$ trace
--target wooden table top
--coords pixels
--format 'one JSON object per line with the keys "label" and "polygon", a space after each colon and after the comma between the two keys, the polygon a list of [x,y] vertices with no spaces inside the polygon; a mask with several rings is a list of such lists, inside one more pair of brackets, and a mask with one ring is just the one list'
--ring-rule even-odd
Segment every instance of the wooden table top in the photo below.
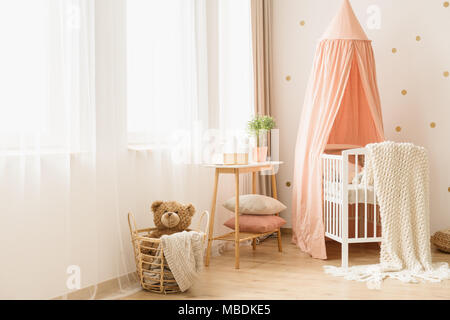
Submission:
{"label": "wooden table top", "polygon": [[216,168],[231,168],[235,169],[246,168],[265,167],[268,166],[284,164],[283,163],[282,161],[268,161],[264,162],[254,162],[244,165],[235,164],[237,165],[216,164],[203,164],[201,165],[205,167]]}

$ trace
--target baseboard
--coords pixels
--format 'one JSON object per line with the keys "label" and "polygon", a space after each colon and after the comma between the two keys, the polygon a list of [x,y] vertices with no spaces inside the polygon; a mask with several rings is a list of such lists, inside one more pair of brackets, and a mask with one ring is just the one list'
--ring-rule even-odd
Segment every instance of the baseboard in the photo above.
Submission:
{"label": "baseboard", "polygon": [[130,289],[134,288],[133,284],[139,285],[139,281],[136,271],[128,274],[108,280],[101,282],[96,285],[92,285],[69,293],[52,299],[53,300],[75,300],[98,299],[102,299],[113,296],[116,294],[120,294],[124,289]]}

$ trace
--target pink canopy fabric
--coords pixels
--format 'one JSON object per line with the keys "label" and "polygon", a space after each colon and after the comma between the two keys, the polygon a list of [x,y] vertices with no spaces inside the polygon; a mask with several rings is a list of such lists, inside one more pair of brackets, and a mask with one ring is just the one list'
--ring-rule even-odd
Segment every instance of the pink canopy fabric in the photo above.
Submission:
{"label": "pink canopy fabric", "polygon": [[327,259],[322,212],[322,172],[320,156],[326,149],[327,145],[340,145],[363,146],[369,143],[385,141],[380,101],[376,78],[375,62],[371,41],[367,38],[352,9],[348,0],[344,0],[341,8],[322,38],[318,46],[311,76],[307,87],[305,99],[300,121],[295,152],[295,159],[292,209],[292,223],[293,235],[292,240],[301,250],[310,254],[315,258]]}

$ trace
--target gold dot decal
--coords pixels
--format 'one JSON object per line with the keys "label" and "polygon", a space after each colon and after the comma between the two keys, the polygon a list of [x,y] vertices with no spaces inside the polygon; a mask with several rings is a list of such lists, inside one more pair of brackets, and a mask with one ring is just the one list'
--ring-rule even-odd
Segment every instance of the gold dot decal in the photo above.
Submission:
{"label": "gold dot decal", "polygon": [[290,187],[291,186],[291,182],[289,181],[287,181],[286,184],[287,187]]}
{"label": "gold dot decal", "polygon": [[402,95],[406,95],[407,94],[407,90],[402,90],[401,93]]}
{"label": "gold dot decal", "polygon": [[398,126],[395,128],[396,132],[399,132],[403,129],[399,126]]}
{"label": "gold dot decal", "polygon": [[450,192],[450,187],[448,187],[448,192]]}
{"label": "gold dot decal", "polygon": [[445,71],[444,73],[443,71],[443,76],[445,77],[449,77],[450,74],[449,71]]}
{"label": "gold dot decal", "polygon": [[305,21],[303,20],[302,21],[301,20],[299,24],[301,25],[299,26],[304,26],[305,25]]}
{"label": "gold dot decal", "polygon": [[291,81],[291,75],[290,77],[289,75],[285,77],[286,81]]}
{"label": "gold dot decal", "polygon": [[421,37],[420,36],[416,36],[416,41],[421,41]]}
{"label": "gold dot decal", "polygon": [[395,53],[393,54],[397,53],[397,49],[396,48],[392,48],[392,53]]}
{"label": "gold dot decal", "polygon": [[445,1],[443,4],[443,6],[446,8],[450,6],[448,5],[450,5],[448,1]]}
{"label": "gold dot decal", "polygon": [[431,122],[430,125],[431,128],[435,128],[436,127],[436,123],[435,122]]}

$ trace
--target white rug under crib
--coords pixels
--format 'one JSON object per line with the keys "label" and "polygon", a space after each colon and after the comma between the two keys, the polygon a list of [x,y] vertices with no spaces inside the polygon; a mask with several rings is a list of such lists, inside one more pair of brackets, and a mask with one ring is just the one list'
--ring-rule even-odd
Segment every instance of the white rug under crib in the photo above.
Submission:
{"label": "white rug under crib", "polygon": [[432,263],[431,258],[429,218],[429,176],[427,152],[424,148],[408,143],[385,142],[366,145],[368,150],[362,184],[366,178],[368,184],[374,184],[377,191],[377,197],[380,208],[382,231],[382,240],[379,264],[356,266],[345,268],[330,266],[325,266],[325,272],[337,276],[341,276],[348,280],[365,281],[369,288],[380,288],[383,280],[387,278],[393,278],[405,282],[418,282],[423,280],[437,282],[450,278],[450,270],[447,263]]}

